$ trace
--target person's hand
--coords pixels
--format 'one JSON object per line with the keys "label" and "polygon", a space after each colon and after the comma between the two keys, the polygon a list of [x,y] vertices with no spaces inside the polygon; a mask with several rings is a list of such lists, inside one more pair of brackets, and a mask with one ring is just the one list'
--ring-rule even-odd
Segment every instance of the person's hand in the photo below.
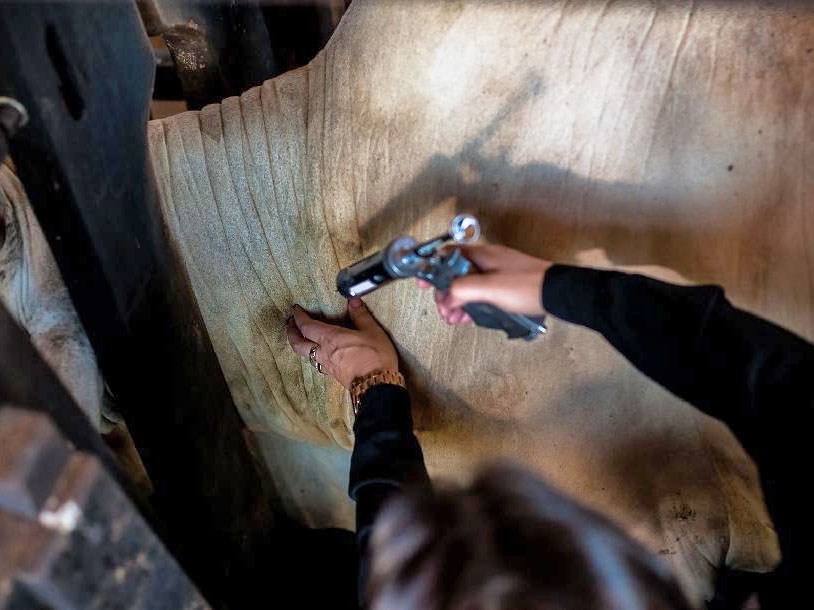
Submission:
{"label": "person's hand", "polygon": [[[452,284],[449,291],[445,293],[436,291],[434,296],[440,317],[450,324],[469,323],[471,319],[462,308],[466,303],[479,302],[492,304],[507,312],[533,316],[544,315],[541,299],[542,284],[544,276],[551,263],[531,256],[504,246],[496,245],[468,246],[458,246],[462,252],[481,271],[456,279]],[[419,279],[418,283],[421,288],[432,287],[428,282]]]}
{"label": "person's hand", "polygon": [[398,370],[398,358],[395,348],[385,331],[376,321],[363,302],[359,298],[348,301],[348,311],[351,319],[357,330],[312,319],[303,309],[295,304],[293,316],[288,320],[287,327],[288,340],[295,353],[308,359],[311,348],[317,344],[316,359],[321,365],[323,372],[331,376],[348,389],[355,378],[379,370]]}

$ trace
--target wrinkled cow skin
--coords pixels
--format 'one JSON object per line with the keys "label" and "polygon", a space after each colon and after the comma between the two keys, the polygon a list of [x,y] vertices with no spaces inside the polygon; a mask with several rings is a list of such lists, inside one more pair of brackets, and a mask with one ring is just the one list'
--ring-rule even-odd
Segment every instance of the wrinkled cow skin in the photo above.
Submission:
{"label": "wrinkled cow skin", "polygon": [[[803,3],[723,2],[408,2],[355,0],[329,44],[309,65],[211,107],[150,123],[149,147],[168,233],[181,256],[236,405],[258,443],[287,512],[310,524],[353,527],[352,506],[345,495],[352,418],[346,393],[288,349],[283,328],[293,302],[332,318],[344,310],[334,285],[337,270],[406,233],[425,237],[439,232],[457,211],[473,211],[482,218],[486,237],[556,261],[646,267],[649,274],[723,284],[734,301],[811,339],[814,335],[809,235],[814,234],[814,173],[806,170],[814,151],[814,8]],[[438,320],[429,295],[404,282],[382,289],[367,300],[397,342],[414,398],[417,430],[432,476],[464,480],[481,461],[502,458],[518,461],[616,520],[671,564],[696,604],[711,594],[718,565],[764,572],[779,560],[776,538],[762,501],[755,469],[729,431],[643,377],[597,335],[552,319],[549,335],[531,344],[508,343],[497,332],[447,327]]]}

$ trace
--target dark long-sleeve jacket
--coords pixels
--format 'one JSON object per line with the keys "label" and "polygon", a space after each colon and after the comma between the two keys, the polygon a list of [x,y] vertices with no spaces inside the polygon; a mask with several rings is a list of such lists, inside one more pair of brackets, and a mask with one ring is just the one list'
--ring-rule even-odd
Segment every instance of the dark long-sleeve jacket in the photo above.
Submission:
{"label": "dark long-sleeve jacket", "polygon": [[351,461],[349,479],[349,495],[356,503],[357,544],[359,555],[358,591],[360,606],[364,607],[364,599],[369,568],[368,555],[368,544],[375,516],[390,495],[407,484],[420,485],[429,483],[421,448],[413,432],[410,396],[406,389],[392,384],[378,384],[367,390],[362,397],[358,415],[354,424],[355,442]]}
{"label": "dark long-sleeve jacket", "polygon": [[[783,561],[772,577],[760,583],[763,608],[775,608],[802,591],[810,562],[811,529],[806,525],[811,457],[805,452],[814,413],[814,345],[779,327],[730,305],[721,288],[713,286],[680,287],[641,276],[558,265],[547,270],[542,291],[543,308],[554,316],[598,331],[638,369],[682,399],[726,423],[758,465],[766,501],[779,536]],[[392,386],[375,386],[365,395],[356,424],[356,444],[351,463],[350,494],[357,502],[357,534],[361,556],[360,596],[364,590],[367,539],[374,516],[387,495],[409,478],[426,477],[421,450],[413,434],[409,398],[405,390]]]}

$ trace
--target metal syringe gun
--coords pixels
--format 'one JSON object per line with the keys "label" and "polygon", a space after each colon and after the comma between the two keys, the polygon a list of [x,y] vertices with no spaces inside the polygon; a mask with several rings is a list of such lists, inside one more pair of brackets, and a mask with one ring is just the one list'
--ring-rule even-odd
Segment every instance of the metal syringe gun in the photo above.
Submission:
{"label": "metal syringe gun", "polygon": [[[346,298],[359,297],[369,293],[396,279],[415,277],[425,280],[442,292],[447,292],[454,280],[471,272],[477,272],[472,262],[464,256],[459,248],[441,248],[450,242],[465,244],[477,241],[481,234],[480,225],[474,216],[463,214],[454,218],[447,233],[422,243],[409,236],[399,237],[391,242],[382,250],[340,271],[337,277],[337,289]],[[470,303],[462,307],[477,325],[505,331],[509,339],[522,338],[529,341],[546,332],[546,327],[543,320],[506,312],[488,303]]]}

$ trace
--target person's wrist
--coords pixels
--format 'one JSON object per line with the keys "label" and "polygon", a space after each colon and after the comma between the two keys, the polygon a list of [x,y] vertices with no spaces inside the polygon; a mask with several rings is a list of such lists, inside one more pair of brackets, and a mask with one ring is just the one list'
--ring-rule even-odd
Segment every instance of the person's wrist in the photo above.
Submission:
{"label": "person's wrist", "polygon": [[397,370],[390,369],[388,370],[377,370],[354,379],[349,389],[351,401],[352,409],[355,418],[358,415],[362,400],[366,393],[375,386],[382,384],[396,385],[402,387],[406,387],[406,383],[403,375]]}
{"label": "person's wrist", "polygon": [[379,371],[391,370],[397,372],[399,371],[398,360],[396,359],[384,359],[368,363],[354,368],[349,375],[349,384],[347,389],[355,380],[369,375]]}
{"label": "person's wrist", "polygon": [[543,300],[542,296],[543,292],[543,287],[545,283],[546,274],[553,264],[547,261],[544,261],[544,265],[540,273],[539,279],[539,283],[537,285],[536,297],[536,301],[540,309],[541,315],[548,315],[543,304]]}

